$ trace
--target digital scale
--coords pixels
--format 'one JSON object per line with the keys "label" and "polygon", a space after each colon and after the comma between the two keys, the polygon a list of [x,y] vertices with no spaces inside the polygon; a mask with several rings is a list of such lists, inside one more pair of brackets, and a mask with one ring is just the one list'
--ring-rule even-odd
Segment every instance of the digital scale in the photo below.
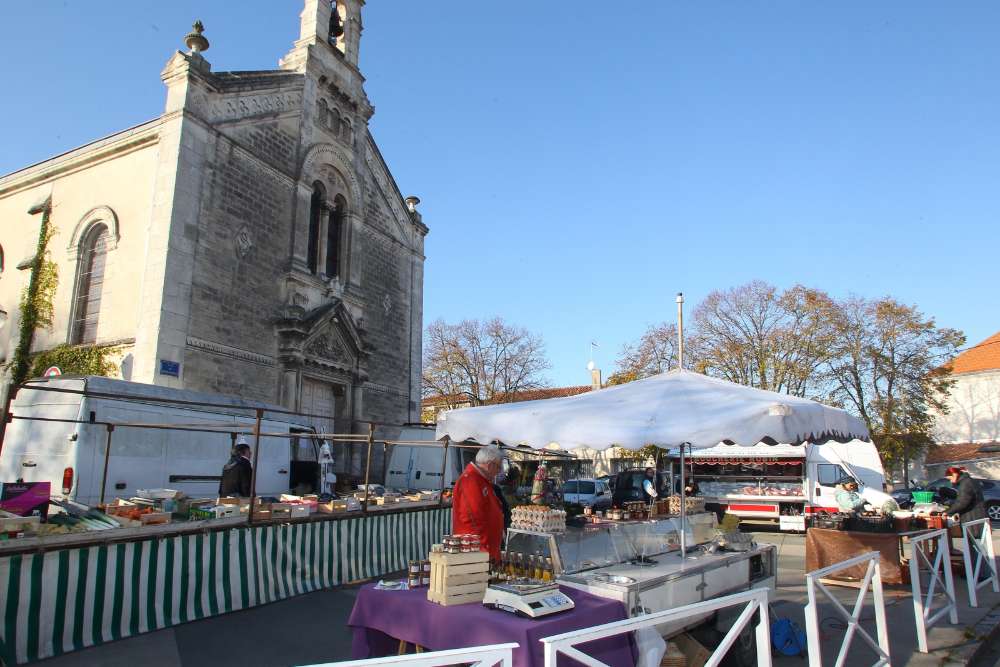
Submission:
{"label": "digital scale", "polygon": [[559,586],[554,583],[537,584],[533,583],[514,583],[508,582],[488,585],[483,602],[484,606],[509,612],[522,617],[536,618],[572,609],[576,606],[572,599],[559,590]]}

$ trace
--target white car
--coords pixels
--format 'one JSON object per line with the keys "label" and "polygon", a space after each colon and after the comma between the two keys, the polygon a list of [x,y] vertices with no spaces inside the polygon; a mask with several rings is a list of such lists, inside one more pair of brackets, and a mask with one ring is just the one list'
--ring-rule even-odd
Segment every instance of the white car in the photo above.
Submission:
{"label": "white car", "polygon": [[611,491],[607,481],[586,478],[570,480],[564,483],[561,489],[564,503],[575,503],[596,508],[611,507]]}

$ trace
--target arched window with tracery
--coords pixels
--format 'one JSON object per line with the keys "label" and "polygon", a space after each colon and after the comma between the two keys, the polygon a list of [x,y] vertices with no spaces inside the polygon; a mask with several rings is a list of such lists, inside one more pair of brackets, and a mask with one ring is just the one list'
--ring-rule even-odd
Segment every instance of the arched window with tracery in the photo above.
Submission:
{"label": "arched window with tracery", "polygon": [[71,336],[71,344],[90,344],[96,341],[98,324],[106,265],[109,235],[107,227],[103,224],[95,224],[84,236],[81,242],[79,267],[76,285]]}
{"label": "arched window with tracery", "polygon": [[319,124],[323,127],[328,127],[329,123],[328,113],[329,115],[328,102],[324,99],[320,99],[318,105],[318,118]]}
{"label": "arched window with tracery", "polygon": [[330,277],[339,275],[340,263],[341,240],[343,231],[343,225],[346,208],[346,201],[339,193],[335,198],[328,220],[326,256],[325,263],[325,274]]}
{"label": "arched window with tracery", "polygon": [[310,204],[310,210],[307,251],[307,262],[309,271],[314,274],[319,270],[320,234],[323,212],[326,207],[325,200],[325,191],[321,183],[317,181],[313,186],[313,191]]}

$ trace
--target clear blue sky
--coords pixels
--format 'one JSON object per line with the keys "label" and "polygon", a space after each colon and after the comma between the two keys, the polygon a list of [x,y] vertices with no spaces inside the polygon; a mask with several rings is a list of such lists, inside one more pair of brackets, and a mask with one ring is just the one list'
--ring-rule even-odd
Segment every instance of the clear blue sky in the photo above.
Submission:
{"label": "clear blue sky", "polygon": [[[588,343],[598,341],[597,362],[608,374],[621,344],[637,337],[649,323],[675,319],[674,293],[684,290],[691,308],[708,292],[760,278],[784,287],[799,282],[841,295],[894,296],[967,333],[971,345],[1000,329],[997,268],[1000,233],[1000,2],[867,2],[504,2],[368,0],[361,64],[376,111],[372,130],[404,194],[418,194],[431,232],[426,246],[425,321],[499,315],[544,336],[553,366],[548,378],[556,385],[585,383]],[[195,18],[202,18],[212,45],[206,56],[216,70],[273,68],[298,34],[299,0],[45,1],[0,4],[0,30],[7,55],[0,119],[0,174],[157,116],[165,102],[159,72]]]}

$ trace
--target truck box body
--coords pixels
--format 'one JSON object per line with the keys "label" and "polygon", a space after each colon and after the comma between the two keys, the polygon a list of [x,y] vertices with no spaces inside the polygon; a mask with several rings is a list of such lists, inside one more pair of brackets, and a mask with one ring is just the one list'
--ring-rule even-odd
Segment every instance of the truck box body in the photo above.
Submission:
{"label": "truck box body", "polygon": [[[253,429],[255,407],[279,408],[232,397],[141,384],[99,377],[59,377],[31,382],[35,386],[81,391],[99,395],[32,390],[29,386],[20,389],[10,408],[15,418],[8,424],[0,456],[0,480],[50,481],[54,495],[62,494],[86,504],[95,504],[100,498],[109,423],[114,424],[108,461],[105,499],[133,496],[138,489],[171,488],[197,498],[217,495],[221,469],[230,456],[235,428],[245,432]],[[284,434],[303,431],[301,438],[261,436],[259,458],[255,462],[258,495],[275,495],[303,480],[291,479],[292,461],[304,459],[315,462],[318,443],[307,434],[313,430],[305,420],[289,415],[275,415],[262,421],[261,433]],[[135,424],[184,426],[195,430],[139,427]],[[163,403],[148,399],[189,401],[194,405]],[[39,421],[17,417],[33,417],[68,421]],[[253,435],[243,437],[252,445]],[[224,407],[205,407],[211,403]]]}
{"label": "truck box body", "polygon": [[[869,442],[853,440],[845,443],[828,441],[821,444],[785,445],[758,444],[751,447],[721,444],[710,448],[695,450],[686,456],[685,466],[687,475],[693,474],[707,503],[717,504],[720,509],[743,518],[773,520],[784,530],[804,530],[806,516],[822,511],[836,512],[836,484],[843,477],[849,475],[858,479],[869,502],[881,506],[884,470],[875,446]],[[677,450],[672,450],[669,456],[674,477],[679,476],[679,459]]]}

